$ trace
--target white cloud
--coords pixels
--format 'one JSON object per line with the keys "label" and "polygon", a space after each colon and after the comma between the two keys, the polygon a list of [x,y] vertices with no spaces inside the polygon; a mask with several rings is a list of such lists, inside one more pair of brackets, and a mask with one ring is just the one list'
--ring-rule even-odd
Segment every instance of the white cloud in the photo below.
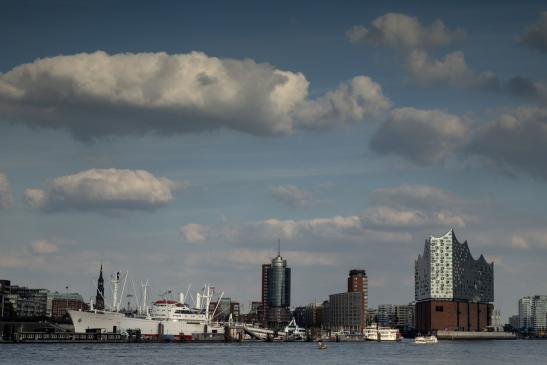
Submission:
{"label": "white cloud", "polygon": [[181,227],[183,241],[191,243],[216,242],[224,242],[237,245],[272,243],[278,240],[294,242],[328,242],[345,243],[386,242],[407,242],[412,241],[412,234],[407,230],[414,230],[418,228],[431,227],[465,227],[466,219],[448,209],[441,209],[430,211],[415,209],[400,209],[384,206],[377,206],[367,209],[359,215],[339,216],[328,218],[317,218],[297,220],[271,218],[266,220],[250,221],[237,224],[217,226],[196,224],[188,224]]}
{"label": "white cloud", "polygon": [[461,29],[452,30],[448,29],[441,20],[436,20],[429,26],[422,25],[418,19],[401,13],[388,13],[374,20],[369,28],[359,25],[353,27],[346,34],[352,43],[368,43],[385,46],[402,51],[406,58],[406,65],[411,75],[419,84],[426,85],[444,83],[458,87],[477,89],[499,90],[499,81],[495,74],[489,71],[477,73],[470,69],[465,60],[464,53],[460,51],[449,53],[441,59],[432,59],[429,53],[430,48],[446,45],[454,41],[465,38],[465,34]]}
{"label": "white cloud", "polygon": [[520,38],[519,41],[523,44],[529,47],[537,49],[543,52],[547,52],[547,11],[545,11],[540,14],[541,18],[539,22],[530,27]]}
{"label": "white cloud", "polygon": [[256,135],[280,135],[292,133],[295,128],[318,128],[362,119],[386,108],[390,103],[381,93],[381,87],[366,77],[357,77],[316,100],[308,99],[308,82],[303,74],[277,69],[268,64],[261,64],[249,59],[239,60],[210,57],[200,52],[170,55],[165,53],[127,53],[110,55],[101,51],[39,59],[31,63],[20,65],[0,76],[0,110],[8,119],[42,127],[67,129],[80,139],[87,139],[110,135],[123,135],[153,132],[161,134],[184,133],[222,128],[226,128]]}
{"label": "white cloud", "polygon": [[371,140],[371,148],[378,153],[399,155],[404,158],[420,164],[428,164],[441,161],[447,157],[452,151],[462,143],[467,135],[468,129],[465,123],[457,116],[437,110],[420,110],[413,108],[400,108],[393,110],[388,118],[379,128]]}
{"label": "white cloud", "polygon": [[484,72],[477,74],[469,68],[465,60],[464,53],[460,51],[453,52],[446,55],[440,60],[431,59],[429,55],[425,52],[420,50],[414,50],[408,54],[407,63],[409,70],[416,81],[423,84],[446,83],[453,86],[478,89],[493,90],[499,89],[499,82],[496,76],[490,72]]}
{"label": "white cloud", "polygon": [[9,182],[5,174],[0,173],[0,209],[5,209],[11,207],[13,201],[11,189]]}
{"label": "white cloud", "polygon": [[465,33],[461,30],[449,30],[442,21],[437,19],[429,26],[422,25],[418,19],[401,13],[388,13],[375,19],[371,24],[370,28],[358,25],[350,29],[346,34],[352,43],[369,43],[390,46],[388,47],[408,49],[425,48],[444,45],[449,43],[454,40],[465,38]]}
{"label": "white cloud", "polygon": [[409,185],[405,184],[397,187],[375,189],[372,195],[372,202],[379,205],[385,205],[400,208],[438,209],[445,207],[458,207],[465,204],[462,200],[453,194],[437,187],[424,185]]}
{"label": "white cloud", "polygon": [[340,124],[367,119],[378,115],[391,107],[391,102],[383,95],[381,86],[368,77],[364,76],[358,76],[349,81],[341,83],[336,90],[328,92],[315,100],[305,101],[296,112],[297,117],[306,128],[324,128]]}
{"label": "white cloud", "polygon": [[202,243],[208,240],[207,239],[209,229],[207,226],[199,224],[188,224],[184,226],[180,230],[184,241],[190,243]]}
{"label": "white cloud", "polygon": [[55,178],[47,183],[45,189],[26,189],[25,196],[27,203],[33,208],[45,211],[80,210],[95,210],[105,212],[109,212],[129,210],[144,210],[157,208],[174,200],[173,193],[178,184],[164,177],[156,177],[147,171],[141,170],[106,169],[91,169],[74,174]]}
{"label": "white cloud", "polygon": [[393,229],[443,226],[448,227],[465,227],[465,219],[461,216],[455,214],[447,210],[428,212],[420,210],[399,209],[383,206],[378,206],[366,210],[361,216],[361,220],[364,227],[376,229]]}
{"label": "white cloud", "polygon": [[59,248],[58,243],[45,240],[39,240],[32,242],[32,248],[34,253],[43,254],[47,254],[57,252]]}
{"label": "white cloud", "polygon": [[282,186],[271,187],[271,194],[274,198],[282,203],[292,207],[300,208],[309,206],[311,204],[312,200],[311,194],[293,185],[282,185]]}

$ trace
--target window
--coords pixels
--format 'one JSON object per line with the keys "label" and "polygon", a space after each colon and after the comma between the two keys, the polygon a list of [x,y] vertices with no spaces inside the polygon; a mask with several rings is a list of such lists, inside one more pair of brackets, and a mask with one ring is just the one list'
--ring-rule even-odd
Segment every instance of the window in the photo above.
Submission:
{"label": "window", "polygon": [[441,304],[439,307],[439,305],[435,307],[435,311],[438,312],[443,312],[443,307]]}

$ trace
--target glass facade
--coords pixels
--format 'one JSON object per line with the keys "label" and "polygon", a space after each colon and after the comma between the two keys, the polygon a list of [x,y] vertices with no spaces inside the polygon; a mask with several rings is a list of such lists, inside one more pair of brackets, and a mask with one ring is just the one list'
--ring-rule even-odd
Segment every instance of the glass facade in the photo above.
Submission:
{"label": "glass facade", "polygon": [[268,303],[270,307],[290,307],[290,297],[291,269],[287,267],[286,260],[283,260],[281,256],[278,256],[272,260],[271,266],[268,270]]}

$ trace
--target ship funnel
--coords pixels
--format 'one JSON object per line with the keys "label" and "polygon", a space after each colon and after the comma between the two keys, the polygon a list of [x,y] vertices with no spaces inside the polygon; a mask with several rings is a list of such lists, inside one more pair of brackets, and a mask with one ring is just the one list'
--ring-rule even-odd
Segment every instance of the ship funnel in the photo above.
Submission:
{"label": "ship funnel", "polygon": [[179,298],[179,302],[183,304],[185,303],[184,293],[181,292]]}

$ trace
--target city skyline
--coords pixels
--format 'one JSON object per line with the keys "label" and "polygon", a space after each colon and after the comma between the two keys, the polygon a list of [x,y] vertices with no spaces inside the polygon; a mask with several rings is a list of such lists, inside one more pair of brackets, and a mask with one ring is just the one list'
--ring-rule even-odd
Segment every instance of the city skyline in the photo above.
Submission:
{"label": "city skyline", "polygon": [[341,281],[353,267],[367,269],[369,304],[406,303],[414,299],[414,262],[427,237],[440,235],[453,228],[495,267],[495,308],[501,308],[504,318],[517,313],[519,297],[546,293],[547,230],[546,225],[547,131],[547,7],[540,1],[481,3],[392,2],[384,4],[317,2],[261,4],[242,1],[212,5],[132,2],[5,1],[0,18],[0,39],[5,48],[0,64],[0,277],[18,285],[64,291],[66,286],[81,293],[86,300],[95,295],[98,266],[104,262],[105,274],[126,269],[137,280],[150,279],[157,292],[211,283],[243,304],[260,299],[260,265],[275,257],[277,238],[281,239],[283,255],[292,269],[291,305],[304,305],[345,289]]}

